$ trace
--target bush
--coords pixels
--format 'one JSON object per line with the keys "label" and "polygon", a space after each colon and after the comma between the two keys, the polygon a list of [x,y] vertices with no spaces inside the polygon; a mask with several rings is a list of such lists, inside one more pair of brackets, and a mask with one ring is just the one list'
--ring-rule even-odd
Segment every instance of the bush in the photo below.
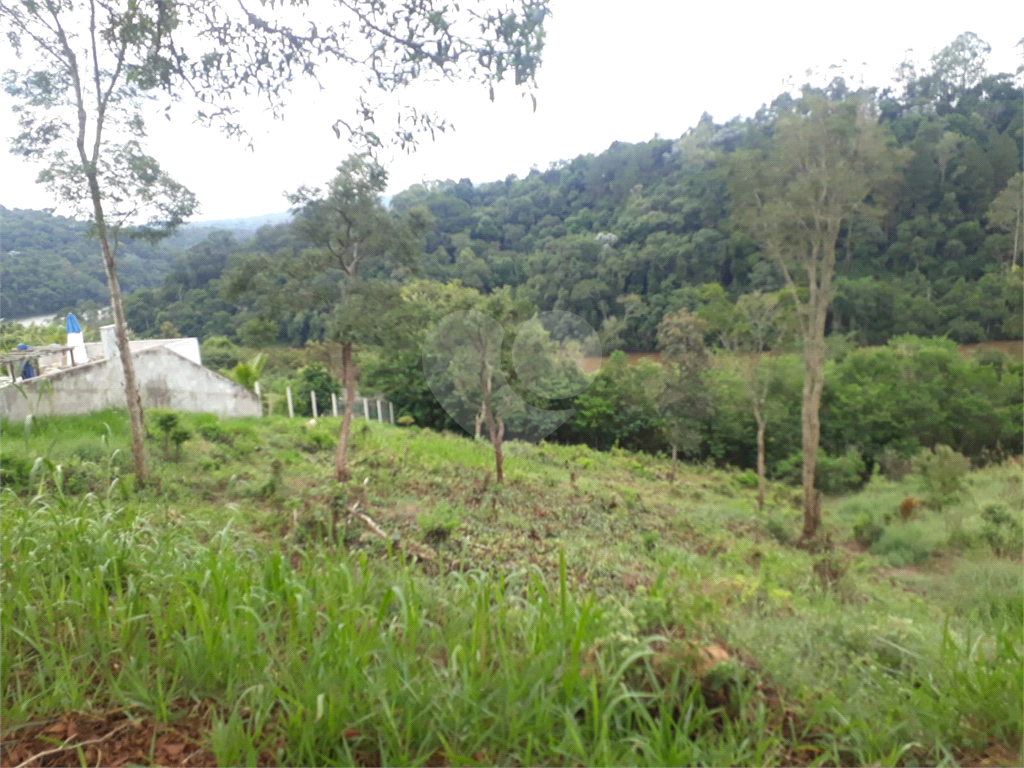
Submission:
{"label": "bush", "polygon": [[4,453],[0,458],[0,488],[8,488],[17,493],[23,493],[29,489],[32,466],[32,461],[21,455]]}
{"label": "bush", "polygon": [[913,462],[911,458],[891,447],[887,447],[878,455],[877,460],[881,473],[886,479],[897,482],[901,481],[913,471]]}
{"label": "bush", "polygon": [[924,521],[913,521],[906,524],[893,526],[886,528],[870,550],[872,554],[883,557],[894,567],[903,567],[922,563],[947,543],[947,538],[942,528]]}
{"label": "bush", "polygon": [[750,489],[756,488],[758,484],[758,479],[757,474],[753,469],[748,469],[738,473],[735,476],[736,482],[742,487]]}
{"label": "bush", "polygon": [[971,467],[969,459],[948,446],[938,444],[931,451],[925,450],[914,459],[914,467],[920,477],[920,481],[928,505],[937,510],[947,507],[962,498],[966,491],[964,480]]}
{"label": "bush", "polygon": [[311,429],[300,439],[297,444],[300,449],[310,453],[315,453],[330,450],[335,450],[337,447],[337,438],[329,433],[323,431]]}
{"label": "bush", "polygon": [[817,464],[815,483],[817,488],[826,494],[835,494],[844,493],[856,490],[863,484],[863,480],[866,470],[866,466],[859,452],[851,446],[842,457],[834,457],[825,452],[819,452]]}
{"label": "bush", "polygon": [[989,505],[984,508],[982,515],[984,526],[982,537],[989,545],[995,554],[1000,557],[1012,554],[1019,554],[1024,546],[1024,530],[1019,520],[1012,516],[1003,505]]}
{"label": "bush", "polygon": [[233,445],[233,435],[222,427],[218,422],[201,424],[197,430],[202,437],[209,442],[221,444],[229,446]]}
{"label": "bush", "polygon": [[784,523],[775,518],[769,518],[765,524],[765,529],[768,534],[780,544],[787,545],[791,542],[791,535],[789,530]]}
{"label": "bush", "polygon": [[241,349],[224,336],[211,336],[203,341],[200,348],[204,365],[214,370],[232,369],[241,359]]}
{"label": "bush", "polygon": [[855,521],[853,527],[853,532],[855,540],[861,545],[866,548],[870,548],[881,538],[885,531],[885,527],[877,522],[870,513],[862,513]]}
{"label": "bush", "polygon": [[448,539],[452,531],[456,529],[461,522],[464,510],[460,506],[447,503],[440,503],[432,510],[417,514],[417,522],[424,531],[424,539],[428,544],[437,545]]}
{"label": "bush", "polygon": [[[826,494],[838,494],[855,490],[863,484],[863,477],[866,473],[866,466],[859,452],[851,446],[842,457],[833,457],[823,450],[818,451],[815,478],[815,487]],[[777,465],[776,472],[779,478],[794,484],[800,484],[802,475],[803,457],[801,452],[795,452]]]}
{"label": "bush", "polygon": [[296,414],[303,416],[312,416],[311,390],[316,392],[317,406],[319,415],[330,414],[332,406],[331,396],[341,394],[341,388],[337,379],[318,362],[314,362],[298,371],[296,379],[292,381],[293,406]]}

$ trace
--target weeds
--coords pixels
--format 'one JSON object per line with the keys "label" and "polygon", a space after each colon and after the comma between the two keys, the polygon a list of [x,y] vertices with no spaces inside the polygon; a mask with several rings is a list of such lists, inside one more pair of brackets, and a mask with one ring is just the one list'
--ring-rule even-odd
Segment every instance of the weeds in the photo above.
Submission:
{"label": "weeds", "polygon": [[[1020,762],[1024,585],[1011,548],[1019,483],[1002,467],[971,476],[977,507],[958,508],[972,545],[945,570],[886,571],[955,555],[942,512],[900,521],[897,508],[911,486],[880,479],[825,514],[837,543],[864,537],[864,519],[883,529],[866,554],[835,550],[817,555],[785,546],[798,514],[784,509],[758,518],[747,483],[682,468],[674,489],[662,480],[667,460],[643,459],[651,480],[637,475],[636,459],[547,444],[512,459],[505,487],[480,488],[491,457],[474,441],[375,424],[357,433],[351,460],[377,521],[404,542],[425,538],[438,549],[434,561],[418,561],[375,535],[330,536],[331,515],[350,500],[350,489],[332,482],[329,451],[295,449],[309,430],[280,418],[221,423],[181,414],[194,436],[180,461],[156,466],[156,483],[136,493],[119,465],[126,444],[123,414],[37,422],[28,440],[4,441],[0,561],[0,714],[7,734],[25,732],[66,712],[129,712],[158,724],[175,723],[202,701],[203,746],[219,764],[856,764]],[[338,422],[324,418],[313,430],[328,435]],[[74,453],[78,445],[98,445],[86,461]],[[571,482],[582,457],[593,465]],[[1005,539],[997,553],[988,529]]]}

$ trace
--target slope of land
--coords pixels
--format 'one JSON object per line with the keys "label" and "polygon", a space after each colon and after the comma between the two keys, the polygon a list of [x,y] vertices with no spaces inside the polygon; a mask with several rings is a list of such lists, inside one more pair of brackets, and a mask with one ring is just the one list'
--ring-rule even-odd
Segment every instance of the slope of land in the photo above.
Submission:
{"label": "slope of land", "polygon": [[898,509],[919,488],[913,475],[897,483],[876,476],[862,493],[827,503],[823,539],[807,550],[788,543],[799,527],[798,491],[776,484],[766,512],[757,512],[749,475],[689,466],[671,483],[666,459],[576,446],[508,444],[505,486],[490,481],[490,448],[459,436],[356,422],[351,456],[355,482],[341,486],[330,480],[337,419],[218,421],[202,415],[179,416],[191,434],[179,454],[153,428],[154,481],[138,490],[127,473],[125,414],[107,413],[2,426],[3,515],[0,519],[2,765],[69,763],[326,765],[1021,764],[1024,623],[1020,555],[1022,472],[1016,460],[970,474],[963,499],[943,511]]}

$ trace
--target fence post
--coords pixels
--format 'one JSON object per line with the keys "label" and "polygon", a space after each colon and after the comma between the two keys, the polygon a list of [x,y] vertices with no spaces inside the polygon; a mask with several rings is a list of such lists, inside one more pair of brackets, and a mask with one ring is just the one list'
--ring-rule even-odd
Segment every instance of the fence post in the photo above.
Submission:
{"label": "fence post", "polygon": [[288,410],[289,417],[292,418],[294,417],[294,410],[293,405],[292,394],[290,386],[286,387],[286,391]]}
{"label": "fence post", "polygon": [[393,402],[389,401],[388,403],[389,407],[390,421],[391,425],[395,425],[394,413]]}
{"label": "fence post", "polygon": [[258,400],[259,406],[259,416],[262,417],[263,415],[263,405],[260,385],[258,381],[255,384],[255,392]]}
{"label": "fence post", "polygon": [[311,398],[311,402],[313,418],[316,419],[318,415],[316,396],[315,389],[310,391]]}
{"label": "fence post", "polygon": [[336,393],[332,393],[332,412],[334,417],[338,417],[338,404],[337,397]]}
{"label": "fence post", "polygon": [[363,401],[364,419],[369,420],[368,409],[368,401],[366,397],[362,397]]}
{"label": "fence post", "polygon": [[382,406],[382,402],[380,398],[377,398],[377,408],[378,422],[382,424],[384,423],[383,418]]}

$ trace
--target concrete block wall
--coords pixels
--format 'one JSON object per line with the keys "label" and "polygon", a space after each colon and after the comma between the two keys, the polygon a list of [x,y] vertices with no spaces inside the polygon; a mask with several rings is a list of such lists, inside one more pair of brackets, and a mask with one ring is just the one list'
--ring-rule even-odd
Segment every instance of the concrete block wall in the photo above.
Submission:
{"label": "concrete block wall", "polygon": [[[133,352],[136,376],[144,408],[163,408],[188,412],[207,412],[223,417],[258,416],[262,412],[256,393],[224,377],[163,346]],[[0,416],[19,421],[30,413],[41,415],[85,413],[112,407],[126,408],[123,369],[117,356],[41,376],[20,383],[19,387],[9,386],[0,389]]]}

